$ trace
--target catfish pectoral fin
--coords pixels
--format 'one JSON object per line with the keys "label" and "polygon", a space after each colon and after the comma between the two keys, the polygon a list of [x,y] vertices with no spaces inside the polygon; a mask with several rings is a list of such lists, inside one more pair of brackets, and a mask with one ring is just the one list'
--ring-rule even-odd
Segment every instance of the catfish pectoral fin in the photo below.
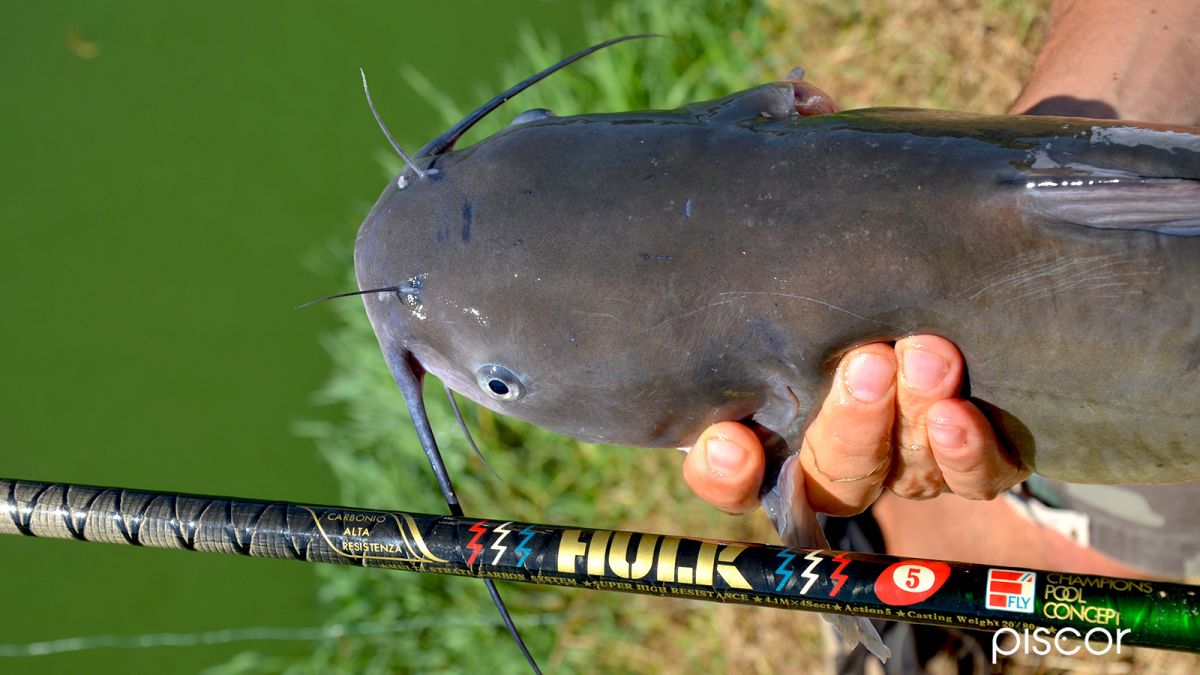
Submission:
{"label": "catfish pectoral fin", "polygon": [[[829,550],[829,544],[816,518],[816,513],[808,504],[804,489],[803,480],[797,480],[795,474],[800,470],[798,453],[790,456],[780,468],[778,480],[762,497],[763,508],[772,522],[786,547]],[[822,614],[822,618],[830,624],[843,642],[851,648],[861,643],[882,662],[886,662],[891,653],[870,621],[863,617]],[[815,564],[821,559],[810,559]]]}
{"label": "catfish pectoral fin", "polygon": [[1172,178],[1144,178],[1136,176],[1114,176],[1101,173],[1096,175],[1070,176],[1051,176],[1029,179],[1026,184],[1024,204],[1028,211],[1050,220],[1104,230],[1139,230],[1178,236],[1200,236],[1200,180]]}

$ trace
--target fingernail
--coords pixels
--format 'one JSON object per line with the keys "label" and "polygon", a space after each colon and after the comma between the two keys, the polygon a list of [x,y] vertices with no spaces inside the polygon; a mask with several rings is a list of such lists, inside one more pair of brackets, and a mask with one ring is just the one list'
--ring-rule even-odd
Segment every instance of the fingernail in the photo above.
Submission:
{"label": "fingernail", "polygon": [[722,436],[716,436],[707,440],[705,445],[707,463],[710,469],[715,473],[722,476],[730,476],[740,471],[747,459],[747,453],[743,448]]}
{"label": "fingernail", "polygon": [[911,388],[919,390],[928,390],[934,388],[942,382],[949,371],[949,364],[941,357],[914,347],[904,352],[902,356],[902,363],[905,381]]}
{"label": "fingernail", "polygon": [[869,403],[879,400],[890,389],[895,373],[895,366],[891,361],[869,353],[857,355],[847,367],[845,375],[845,385],[850,394],[856,399],[862,402]]}
{"label": "fingernail", "polygon": [[927,424],[927,429],[928,433],[935,445],[939,446],[946,449],[956,449],[966,445],[966,435],[963,429],[955,425],[949,424],[947,420],[929,420]]}

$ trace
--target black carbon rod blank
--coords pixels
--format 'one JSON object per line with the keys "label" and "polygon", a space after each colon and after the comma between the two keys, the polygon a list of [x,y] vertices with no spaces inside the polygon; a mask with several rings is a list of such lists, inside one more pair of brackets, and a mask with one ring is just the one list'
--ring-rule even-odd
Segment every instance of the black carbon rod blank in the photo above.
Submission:
{"label": "black carbon rod blank", "polygon": [[1200,653],[1200,586],[965,563],[688,538],[665,535],[339,507],[317,506],[0,479],[0,533],[416,571],[794,609],[984,630],[1040,631],[1049,637],[1102,638],[1116,642]]}

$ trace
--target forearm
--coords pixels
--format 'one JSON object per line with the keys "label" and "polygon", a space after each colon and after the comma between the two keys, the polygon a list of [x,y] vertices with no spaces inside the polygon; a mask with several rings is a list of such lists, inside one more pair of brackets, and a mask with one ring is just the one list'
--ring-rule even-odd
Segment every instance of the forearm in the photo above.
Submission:
{"label": "forearm", "polygon": [[1010,109],[1012,113],[1054,114],[1105,117],[1183,125],[1200,125],[1200,0],[1161,0],[1133,2],[1129,0],[1055,0],[1052,6],[1049,32],[1024,91]]}

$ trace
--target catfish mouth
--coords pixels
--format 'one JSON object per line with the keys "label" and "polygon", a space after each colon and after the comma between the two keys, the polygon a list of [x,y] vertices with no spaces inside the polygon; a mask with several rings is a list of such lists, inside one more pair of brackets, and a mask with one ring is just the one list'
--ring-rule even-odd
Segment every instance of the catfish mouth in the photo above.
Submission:
{"label": "catfish mouth", "polygon": [[458,362],[448,358],[438,349],[423,345],[418,348],[419,356],[413,351],[401,348],[408,358],[414,362],[420,373],[432,375],[442,382],[445,386],[475,403],[505,415],[511,415],[510,412],[498,406],[497,402],[479,395],[476,380],[464,374],[460,368],[454,365]]}

